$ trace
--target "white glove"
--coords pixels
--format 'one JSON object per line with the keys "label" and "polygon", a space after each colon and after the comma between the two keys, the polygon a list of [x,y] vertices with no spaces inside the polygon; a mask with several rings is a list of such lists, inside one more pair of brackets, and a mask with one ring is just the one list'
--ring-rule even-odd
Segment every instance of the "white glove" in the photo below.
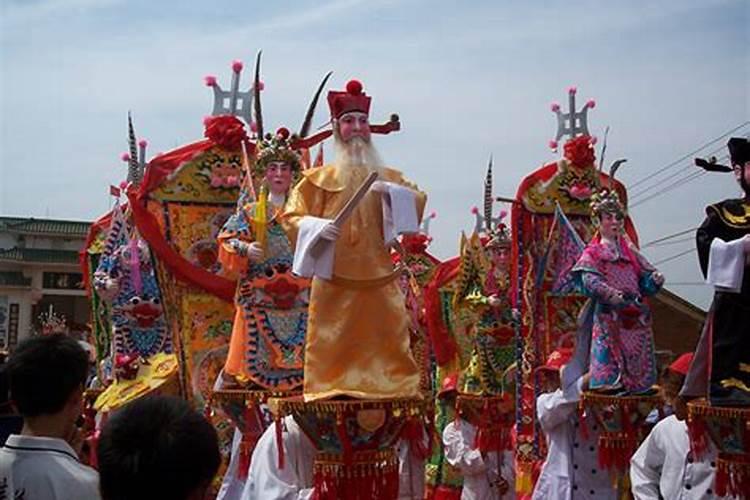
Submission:
{"label": "white glove", "polygon": [[258,262],[262,260],[264,256],[264,251],[262,245],[257,242],[251,242],[247,247],[247,255],[248,259],[254,262]]}
{"label": "white glove", "polygon": [[340,230],[337,226],[332,223],[329,223],[325,226],[324,226],[320,233],[320,238],[330,241],[336,241],[340,235]]}

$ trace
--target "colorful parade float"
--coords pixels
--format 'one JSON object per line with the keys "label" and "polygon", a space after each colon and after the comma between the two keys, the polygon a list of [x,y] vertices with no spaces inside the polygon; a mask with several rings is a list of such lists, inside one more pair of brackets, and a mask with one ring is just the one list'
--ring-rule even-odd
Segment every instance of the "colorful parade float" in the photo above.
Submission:
{"label": "colorful parade float", "polygon": [[[435,382],[443,382],[435,400],[433,450],[426,472],[427,497],[437,499],[460,498],[462,483],[460,472],[446,461],[442,437],[445,426],[459,416],[477,429],[477,448],[484,453],[496,453],[500,458],[511,446],[510,435],[515,416],[512,388],[504,383],[515,364],[515,338],[516,320],[510,300],[510,259],[511,249],[510,232],[504,222],[505,211],[493,216],[492,165],[490,161],[484,185],[484,210],[472,209],[476,222],[471,237],[461,236],[460,256],[440,264],[425,289],[427,322],[435,360]],[[500,495],[514,486],[498,472],[498,491]],[[444,397],[451,391],[456,393],[456,399]]]}
{"label": "colorful parade float", "polygon": [[[338,153],[331,164],[306,170],[288,199],[283,224],[296,246],[293,270],[297,275],[312,278],[305,347],[303,395],[269,399],[280,437],[283,417],[291,414],[317,449],[312,470],[316,499],[396,499],[399,487],[397,442],[421,431],[422,398],[420,386],[420,369],[411,352],[410,319],[399,281],[405,270],[394,265],[389,249],[401,234],[416,233],[426,198],[396,170],[382,166],[370,141],[370,133],[387,133],[399,128],[397,116],[384,126],[369,126],[370,97],[365,94],[361,83],[353,80],[348,83],[345,91],[329,91],[328,102],[331,112],[331,129],[322,132],[333,136]],[[279,467],[284,467],[284,455],[279,447]]]}
{"label": "colorful parade float", "polygon": [[[512,300],[521,314],[516,346],[517,378],[517,495],[522,498],[531,495],[539,462],[546,454],[544,439],[535,415],[535,401],[540,389],[535,373],[551,352],[559,348],[576,348],[576,356],[563,377],[563,384],[570,383],[590,370],[608,374],[583,395],[581,411],[594,416],[599,425],[599,463],[625,488],[627,462],[643,437],[645,416],[658,404],[657,397],[648,391],[656,379],[649,311],[645,297],[659,289],[653,282],[653,270],[637,251],[637,235],[627,212],[627,199],[624,186],[602,171],[603,158],[597,168],[594,147],[596,140],[588,131],[588,113],[596,105],[592,99],[578,111],[576,107],[577,88],[568,89],[568,112],[563,111],[557,102],[552,105],[558,124],[557,134],[550,147],[557,151],[559,141],[567,135],[562,158],[543,166],[526,177],[520,184],[511,210],[513,250],[512,265]],[[617,235],[610,236],[614,243],[603,249],[600,223],[605,212],[608,221],[615,216]],[[623,352],[617,347],[619,335],[637,339],[635,352]],[[635,356],[630,364],[637,373],[625,374],[623,356]],[[595,348],[605,341],[605,353]],[[613,163],[613,173],[623,162]],[[615,294],[615,298],[605,296],[605,292]]]}
{"label": "colorful parade float", "polygon": [[706,218],[697,231],[697,247],[702,273],[716,291],[681,395],[688,402],[688,426],[692,451],[698,460],[712,448],[717,450],[715,488],[717,495],[750,498],[750,337],[748,333],[750,317],[750,144],[747,138],[730,138],[728,144],[731,166],[719,165],[715,158],[709,160],[697,159],[696,164],[710,172],[734,172],[743,193],[743,198],[724,200],[706,207]]}
{"label": "colorful parade float", "polygon": [[237,472],[240,479],[244,479],[248,471],[252,452],[258,439],[273,420],[265,405],[270,397],[288,397],[302,393],[303,365],[311,281],[292,274],[294,251],[281,222],[290,189],[302,177],[302,172],[310,167],[308,149],[313,143],[299,146],[301,139],[307,137],[319,97],[330,75],[326,75],[315,93],[299,132],[293,135],[285,128],[280,128],[274,133],[264,133],[264,122],[261,104],[260,53],[257,60],[252,96],[243,96],[251,102],[255,120],[251,121],[253,155],[244,154],[242,187],[233,213],[218,233],[218,257],[227,272],[237,279],[237,287],[234,297],[235,310],[229,348],[223,368],[215,382],[212,397],[214,404],[229,416],[241,435],[239,447],[232,453],[239,453]]}

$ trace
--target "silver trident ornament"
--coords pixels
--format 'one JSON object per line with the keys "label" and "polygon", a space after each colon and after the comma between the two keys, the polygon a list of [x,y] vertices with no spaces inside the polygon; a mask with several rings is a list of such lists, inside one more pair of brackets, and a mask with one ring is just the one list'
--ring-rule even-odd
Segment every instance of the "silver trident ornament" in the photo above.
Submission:
{"label": "silver trident ornament", "polygon": [[556,114],[557,120],[557,132],[554,140],[550,141],[549,145],[552,150],[557,150],[558,142],[562,137],[567,135],[571,139],[581,135],[590,135],[588,128],[587,120],[588,110],[595,108],[595,102],[592,98],[586,102],[580,111],[576,111],[576,100],[577,88],[572,86],[568,88],[568,100],[569,108],[568,112],[562,111],[558,103],[551,104],[551,111]]}
{"label": "silver trident ornament", "polygon": [[242,61],[236,60],[231,64],[232,72],[232,78],[230,90],[224,90],[217,81],[216,77],[211,75],[204,77],[204,81],[206,85],[212,88],[214,97],[212,116],[227,115],[232,115],[240,117],[250,126],[252,121],[252,117],[251,113],[253,101],[254,89],[252,86],[246,91],[239,91],[241,73],[244,65]]}

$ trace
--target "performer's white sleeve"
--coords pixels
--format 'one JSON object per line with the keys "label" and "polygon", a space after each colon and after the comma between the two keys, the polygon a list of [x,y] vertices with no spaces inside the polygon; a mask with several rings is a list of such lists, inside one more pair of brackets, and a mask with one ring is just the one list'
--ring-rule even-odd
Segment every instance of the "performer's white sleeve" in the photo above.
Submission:
{"label": "performer's white sleeve", "polygon": [[419,228],[416,200],[416,193],[412,190],[394,183],[385,182],[388,189],[387,194],[383,194],[383,219],[384,241],[388,243],[396,239],[399,234],[418,232]]}
{"label": "performer's white sleeve", "polygon": [[714,238],[711,243],[709,258],[707,278],[707,282],[715,287],[716,290],[736,293],[740,293],[742,285],[745,265],[745,259],[743,237],[732,241],[726,242],[718,238]]}
{"label": "performer's white sleeve", "polygon": [[[283,468],[278,468],[278,453],[274,423],[266,429],[258,441],[252,455],[250,468],[242,496],[242,500],[263,500],[267,499],[288,500],[309,500],[313,496],[314,488],[310,488],[309,479],[302,477],[302,469],[312,469],[312,455],[305,450],[299,449],[300,445],[299,439],[284,432],[284,443],[285,463]],[[301,432],[297,427],[290,432]],[[302,461],[310,463],[299,463]]]}
{"label": "performer's white sleeve", "polygon": [[576,411],[582,390],[582,378],[579,378],[575,383],[570,385],[565,391],[559,389],[551,393],[542,394],[538,396],[536,404],[537,414],[540,424],[545,433],[549,433],[554,428],[567,421],[570,416]]}
{"label": "performer's white sleeve", "polygon": [[[320,234],[325,226],[332,222],[331,220],[308,216],[303,216],[300,221],[293,263],[293,272],[298,275],[304,277],[316,276],[323,279],[331,279],[333,268],[335,241],[321,241]],[[311,251],[315,246],[319,253],[315,254]]]}
{"label": "performer's white sleeve", "polygon": [[455,422],[455,421],[448,424],[444,430],[442,436],[446,460],[451,465],[458,468],[466,476],[481,474],[486,472],[486,465],[479,449],[472,449],[472,445],[474,440],[471,435],[477,432],[462,432],[462,427],[472,425],[465,421]]}
{"label": "performer's white sleeve", "polygon": [[242,433],[235,427],[231,448],[230,462],[221,484],[219,491],[216,496],[216,500],[239,500],[244,487],[245,482],[238,477],[240,446],[242,439]]}
{"label": "performer's white sleeve", "polygon": [[660,446],[658,437],[655,426],[632,457],[630,461],[630,477],[632,488],[632,492],[635,500],[658,500],[660,497],[660,479],[663,465],[665,458],[665,450]]}

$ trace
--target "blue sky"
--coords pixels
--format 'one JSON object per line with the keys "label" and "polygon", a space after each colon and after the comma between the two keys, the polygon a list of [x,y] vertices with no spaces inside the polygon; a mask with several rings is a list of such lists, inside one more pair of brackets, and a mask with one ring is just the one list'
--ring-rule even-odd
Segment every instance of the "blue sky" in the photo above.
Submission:
{"label": "blue sky", "polygon": [[[620,176],[629,185],[750,118],[750,1],[734,0],[492,2],[388,1],[164,2],[108,0],[0,1],[0,214],[92,219],[108,208],[107,185],[119,183],[126,171],[118,156],[126,147],[126,112],[132,110],[138,135],[149,140],[151,154],[202,138],[202,118],[211,111],[211,93],[202,84],[203,75],[214,74],[227,85],[231,59],[242,59],[250,66],[257,50],[264,49],[265,115],[268,126],[288,125],[297,129],[313,89],[326,70],[334,70],[331,88],[340,88],[351,77],[360,78],[373,99],[372,115],[377,122],[398,111],[404,131],[376,140],[386,162],[403,170],[430,194],[430,206],[439,213],[433,224],[433,251],[442,258],[455,254],[460,230],[472,228],[471,206],[480,203],[484,171],[489,153],[495,154],[497,195],[513,196],[519,181],[536,167],[556,157],[545,146],[555,133],[555,121],[548,104],[566,99],[565,88],[576,84],[581,104],[591,97],[598,102],[589,119],[592,132],[601,137],[605,125],[611,126],[608,158],[628,157]],[[643,242],[699,225],[705,204],[737,194],[737,187],[729,176],[708,175],[631,210]],[[693,283],[701,280],[694,253],[664,264],[663,270],[672,283]],[[704,286],[672,285],[672,290],[705,307],[711,292]],[[654,262],[691,248],[691,241],[645,249]],[[689,160],[666,172],[691,171]],[[322,106],[317,120],[322,123],[326,112]]]}

